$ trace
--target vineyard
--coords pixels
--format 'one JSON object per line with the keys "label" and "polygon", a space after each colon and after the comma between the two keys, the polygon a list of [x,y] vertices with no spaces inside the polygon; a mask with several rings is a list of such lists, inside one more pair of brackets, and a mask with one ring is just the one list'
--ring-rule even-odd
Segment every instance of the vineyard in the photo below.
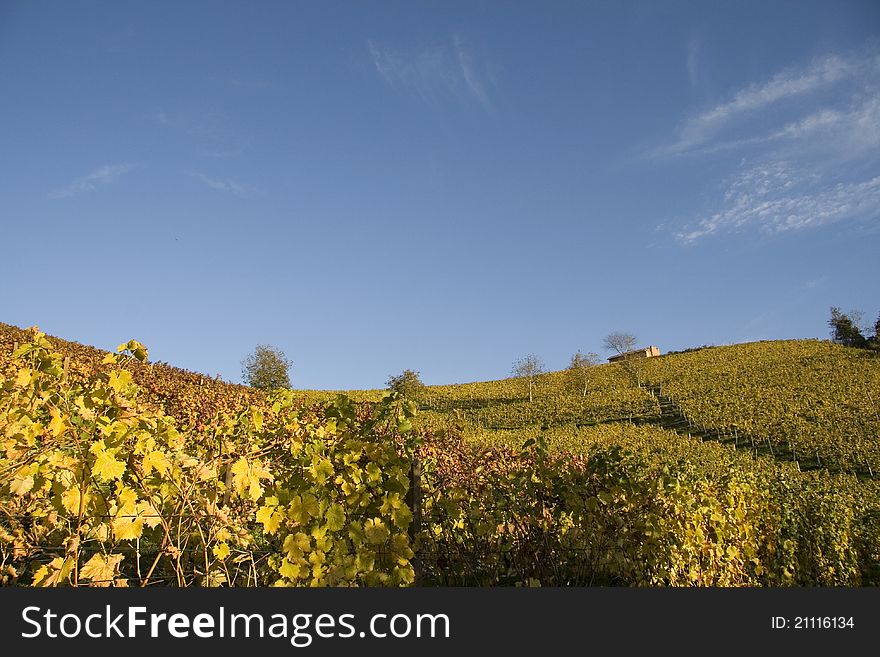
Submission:
{"label": "vineyard", "polygon": [[795,461],[803,466],[872,476],[880,471],[880,361],[869,352],[818,341],[775,341],[701,350],[695,353],[669,356],[661,359],[647,359],[637,364],[641,376],[675,401],[685,415],[701,428],[711,427],[720,437],[749,440],[779,458]]}
{"label": "vineyard", "polygon": [[880,397],[880,361],[843,347],[804,341],[741,345],[590,369],[585,379],[572,371],[539,376],[531,403],[523,379],[427,387],[411,400],[381,391],[279,391],[268,394],[150,361],[146,346],[131,340],[112,353],[0,324],[0,576],[5,586],[397,586],[420,585],[860,586],[880,584],[880,490],[876,458],[880,429],[874,400]]}

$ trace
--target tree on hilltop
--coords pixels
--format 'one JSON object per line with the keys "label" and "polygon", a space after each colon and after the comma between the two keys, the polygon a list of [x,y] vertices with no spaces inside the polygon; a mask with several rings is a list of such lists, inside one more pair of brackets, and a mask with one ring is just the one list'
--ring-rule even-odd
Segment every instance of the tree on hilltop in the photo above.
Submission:
{"label": "tree on hilltop", "polygon": [[533,402],[533,390],[536,377],[545,372],[545,365],[534,353],[515,360],[511,372],[515,377],[524,379],[528,381],[529,401]]}
{"label": "tree on hilltop", "polygon": [[287,359],[283,351],[270,345],[257,345],[254,351],[241,361],[242,369],[242,377],[245,384],[255,388],[266,390],[277,388],[289,388],[291,384],[289,376],[289,371],[293,363]]}
{"label": "tree on hilltop", "polygon": [[842,345],[861,348],[867,346],[867,342],[858,325],[863,315],[856,311],[850,311],[850,313],[844,313],[837,307],[831,307],[831,317],[828,323],[831,330],[832,340]]}
{"label": "tree on hilltop", "polygon": [[572,357],[570,362],[569,369],[577,378],[578,382],[583,384],[582,396],[586,397],[590,369],[599,364],[600,360],[598,354],[591,352],[583,354],[578,350]]}
{"label": "tree on hilltop", "polygon": [[603,346],[606,350],[616,352],[619,356],[635,349],[637,342],[637,338],[631,334],[623,332],[612,332],[603,339]]}
{"label": "tree on hilltop", "polygon": [[880,351],[880,314],[873,325],[874,335],[870,337],[865,337],[865,333],[869,331],[870,327],[867,323],[863,323],[864,313],[857,310],[852,310],[845,314],[838,307],[831,307],[831,317],[828,323],[831,330],[832,341],[847,346],[859,348],[865,348]]}
{"label": "tree on hilltop", "polygon": [[420,378],[420,372],[409,369],[405,369],[401,374],[390,376],[386,384],[389,390],[397,392],[407,399],[412,400],[416,399],[424,389],[425,387]]}

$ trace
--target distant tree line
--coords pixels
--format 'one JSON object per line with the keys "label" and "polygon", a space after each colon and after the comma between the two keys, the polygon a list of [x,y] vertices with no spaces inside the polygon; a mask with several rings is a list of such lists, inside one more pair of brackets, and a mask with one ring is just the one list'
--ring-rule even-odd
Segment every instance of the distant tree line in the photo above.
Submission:
{"label": "distant tree line", "polygon": [[[289,372],[293,364],[280,349],[271,345],[259,345],[242,362],[242,380],[246,385],[265,390],[291,387]],[[599,355],[593,352],[582,353],[579,349],[571,358],[568,368],[573,387],[577,387],[582,396],[586,397],[589,388],[590,370],[601,363]],[[529,354],[514,361],[511,372],[513,376],[523,380],[527,386],[529,402],[533,401],[538,378],[548,371],[544,363],[536,354]],[[424,392],[425,386],[418,371],[406,369],[398,375],[390,375],[386,383],[387,388],[412,401],[417,401]],[[633,349],[637,342],[636,337],[628,333],[614,332],[605,337],[603,344],[605,348],[618,354],[625,354]]]}

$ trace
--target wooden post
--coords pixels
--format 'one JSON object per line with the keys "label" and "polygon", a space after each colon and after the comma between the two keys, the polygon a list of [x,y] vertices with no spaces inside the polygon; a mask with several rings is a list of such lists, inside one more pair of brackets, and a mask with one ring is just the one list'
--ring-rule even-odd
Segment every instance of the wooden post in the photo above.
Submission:
{"label": "wooden post", "polygon": [[62,383],[66,383],[68,377],[69,363],[70,359],[69,356],[65,356],[63,362]]}
{"label": "wooden post", "polygon": [[230,503],[233,485],[232,461],[229,461],[226,466],[225,481],[225,490],[223,500],[223,506],[227,507]]}
{"label": "wooden post", "polygon": [[423,577],[421,559],[418,553],[416,544],[421,531],[421,505],[422,501],[421,478],[421,469],[419,459],[414,457],[411,466],[411,476],[409,496],[408,500],[412,514],[412,520],[409,529],[410,540],[415,553],[412,562],[414,573],[414,585],[420,585]]}

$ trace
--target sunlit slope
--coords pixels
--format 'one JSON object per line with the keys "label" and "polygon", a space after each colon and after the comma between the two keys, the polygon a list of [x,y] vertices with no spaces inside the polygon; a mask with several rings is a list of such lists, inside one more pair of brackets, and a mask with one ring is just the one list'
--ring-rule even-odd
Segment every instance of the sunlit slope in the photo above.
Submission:
{"label": "sunlit slope", "polygon": [[[559,371],[537,377],[531,403],[527,381],[515,378],[475,383],[426,387],[419,395],[421,425],[431,428],[454,426],[473,439],[511,444],[540,430],[622,422],[673,427],[682,433],[735,444],[738,448],[796,462],[802,467],[851,472],[874,477],[880,469],[880,356],[814,339],[750,343],[696,351],[591,368],[585,381],[577,372]],[[376,401],[383,391],[355,391],[357,400]],[[335,393],[328,391],[303,392],[309,400],[331,399]],[[577,439],[565,440],[568,447],[577,446]],[[670,406],[678,415],[669,418]]]}
{"label": "sunlit slope", "polygon": [[[880,480],[868,466],[872,441],[876,439],[877,360],[864,353],[817,342],[795,341],[741,345],[592,368],[585,373],[562,370],[535,379],[530,402],[528,381],[519,379],[430,387],[419,391],[415,455],[421,466],[422,529],[419,538],[420,559],[427,581],[458,584],[540,583],[658,583],[724,585],[859,585],[880,583]],[[181,444],[219,462],[210,484],[219,486],[230,463],[251,458],[294,426],[321,426],[324,409],[305,410],[308,422],[278,425],[275,407],[260,392],[161,364],[148,364],[124,359],[145,396],[129,401],[148,415],[156,402],[187,427]],[[52,338],[65,363],[63,378],[52,379],[55,389],[117,365],[104,362],[107,352]],[[21,386],[44,384],[14,368],[11,346],[29,341],[28,332],[0,324],[0,374],[13,383],[3,388],[21,406],[50,396],[25,396]],[[27,490],[27,472],[19,469],[10,481],[0,484],[5,504],[28,504],[44,487]],[[780,425],[802,433],[767,440],[776,447],[755,456],[751,438]],[[299,400],[311,405],[337,397],[337,391],[295,391],[289,412],[297,412]],[[739,450],[720,443],[730,421],[738,421]],[[794,463],[791,444],[811,445],[822,462],[810,466],[802,446]],[[241,527],[253,534],[255,508],[236,504],[242,513]],[[384,394],[381,390],[347,391],[357,401],[377,401]],[[803,406],[827,408],[832,421],[815,413],[804,422]],[[378,445],[391,446],[401,437],[393,432],[375,436]],[[264,531],[260,550],[278,547]],[[257,466],[277,467],[281,452]],[[49,426],[50,414],[45,408],[40,426]],[[106,376],[88,384],[107,387]],[[864,454],[865,466],[847,456]],[[314,492],[333,491],[323,481]],[[325,449],[324,428],[316,444]],[[653,563],[645,572],[630,567]],[[139,549],[126,543],[115,550]],[[99,397],[117,404],[115,395]],[[54,552],[33,565],[46,564]]]}
{"label": "sunlit slope", "polygon": [[[785,460],[796,460],[804,467],[853,472],[874,477],[880,469],[880,359],[872,353],[815,340],[792,340],[740,344],[634,361],[631,367],[604,364],[590,369],[586,379],[571,371],[551,372],[535,379],[532,402],[527,381],[515,378],[484,382],[427,387],[417,396],[421,412],[418,423],[425,428],[456,427],[470,438],[494,442],[498,437],[511,444],[537,430],[623,422],[670,427],[668,412],[671,404],[692,423],[676,429],[684,433],[730,440],[736,434],[737,445]],[[148,365],[133,363],[134,378],[168,413],[193,426],[209,422],[218,412],[233,412],[264,399],[258,391],[160,363]],[[105,367],[101,362],[107,352],[70,341],[49,338],[67,359],[70,378],[84,378]],[[340,391],[359,402],[379,401],[383,390],[295,391],[308,404],[332,400]],[[15,345],[29,340],[27,331],[0,322],[0,365]]]}
{"label": "sunlit slope", "polygon": [[[185,370],[163,363],[141,363],[133,359],[127,366],[132,373],[133,379],[144,391],[152,401],[160,405],[166,413],[173,416],[185,426],[198,427],[210,424],[218,413],[234,414],[250,405],[266,403],[263,394],[253,388],[229,383],[198,373]],[[54,349],[65,358],[67,378],[72,382],[85,382],[98,371],[109,371],[115,367],[102,362],[108,352],[93,347],[51,336],[46,336]],[[33,338],[30,331],[0,322],[0,369],[9,365],[14,346],[27,343]]]}
{"label": "sunlit slope", "polygon": [[696,423],[729,434],[734,431],[759,445],[764,444],[778,456],[833,469],[876,474],[880,469],[880,357],[869,351],[853,349],[818,340],[793,340],[751,343],[715,348],[639,361],[637,365],[643,379],[662,388],[662,394],[674,400],[686,415]]}
{"label": "sunlit slope", "polygon": [[584,388],[584,382],[572,372],[554,372],[537,378],[533,391],[533,400],[529,401],[528,383],[522,379],[509,379],[480,383],[429,387],[420,400],[426,422],[431,421],[451,420],[463,425],[491,430],[512,429],[533,426],[551,427],[568,424],[579,425],[644,418],[656,414],[658,410],[656,400],[647,392],[634,386],[621,368],[610,366],[598,366],[590,371]]}

